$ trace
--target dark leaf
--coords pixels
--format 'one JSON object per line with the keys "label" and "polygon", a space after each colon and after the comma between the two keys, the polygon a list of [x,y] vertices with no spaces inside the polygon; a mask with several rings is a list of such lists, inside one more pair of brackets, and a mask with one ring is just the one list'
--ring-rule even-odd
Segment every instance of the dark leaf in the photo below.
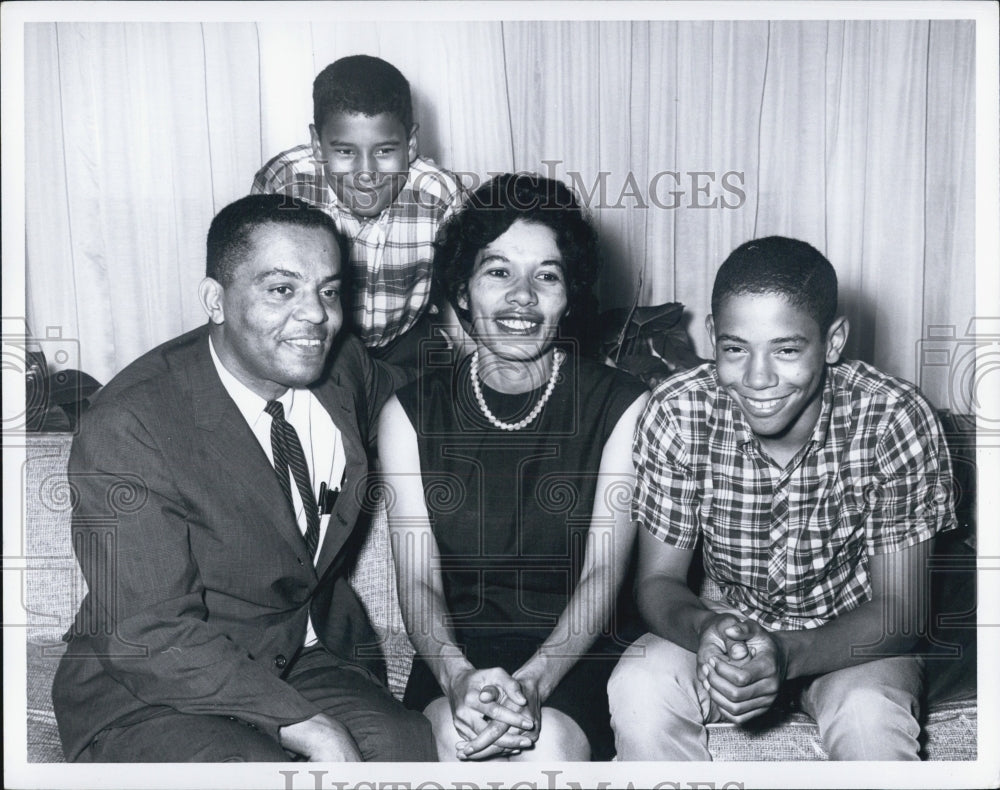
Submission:
{"label": "dark leaf", "polygon": [[[660,305],[641,307],[637,307],[630,312],[630,308],[620,308],[607,311],[601,314],[600,319],[602,330],[602,349],[615,351],[620,344],[626,352],[640,336],[645,337],[652,336],[666,331],[679,324],[683,316],[684,306],[676,301]],[[623,334],[623,326],[627,320],[628,324]]]}

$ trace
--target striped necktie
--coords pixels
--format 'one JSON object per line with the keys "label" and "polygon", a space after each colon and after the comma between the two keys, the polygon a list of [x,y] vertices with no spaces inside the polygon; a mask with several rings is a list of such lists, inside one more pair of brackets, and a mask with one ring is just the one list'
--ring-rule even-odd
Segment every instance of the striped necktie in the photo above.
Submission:
{"label": "striped necktie", "polygon": [[272,400],[267,403],[265,410],[272,418],[271,431],[271,440],[274,465],[281,486],[294,514],[294,504],[290,485],[289,470],[296,483],[305,511],[307,524],[305,539],[310,558],[314,560],[319,538],[319,515],[317,505],[311,485],[309,471],[301,445],[295,429],[285,420],[283,407],[280,402]]}

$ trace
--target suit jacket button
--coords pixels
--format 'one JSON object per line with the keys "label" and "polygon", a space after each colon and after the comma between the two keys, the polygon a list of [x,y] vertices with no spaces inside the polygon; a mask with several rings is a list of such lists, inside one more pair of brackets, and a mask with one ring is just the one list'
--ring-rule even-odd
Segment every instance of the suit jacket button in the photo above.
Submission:
{"label": "suit jacket button", "polygon": [[280,654],[275,657],[273,662],[276,668],[283,669],[287,664],[287,660],[285,656]]}

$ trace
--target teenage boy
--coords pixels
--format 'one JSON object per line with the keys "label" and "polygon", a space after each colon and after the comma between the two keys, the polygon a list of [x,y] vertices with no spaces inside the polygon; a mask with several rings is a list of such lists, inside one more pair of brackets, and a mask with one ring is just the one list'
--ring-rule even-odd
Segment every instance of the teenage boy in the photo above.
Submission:
{"label": "teenage boy", "polygon": [[[831,760],[918,760],[918,714],[923,678],[923,660],[908,653],[927,625],[927,556],[934,534],[955,526],[947,451],[933,410],[916,388],[858,361],[839,360],[848,334],[848,320],[837,316],[837,276],[825,257],[803,241],[773,236],[743,244],[728,257],[716,276],[707,324],[716,360],[666,381],[654,393],[637,430],[634,451],[638,479],[633,514],[641,523],[637,588],[638,604],[650,630],[624,654],[608,685],[619,760],[710,760],[705,723],[726,720],[743,724],[767,710],[788,680],[802,687],[800,704],[816,721]],[[722,601],[701,599],[687,587],[687,572],[700,534],[706,575],[722,589]]]}
{"label": "teenage boy", "polygon": [[[416,372],[420,339],[429,336],[433,242],[440,224],[449,216],[461,193],[457,178],[419,156],[409,83],[395,67],[380,58],[357,54],[337,60],[318,74],[313,85],[313,122],[310,127],[311,143],[298,146],[273,157],[255,175],[252,193],[279,193],[299,198],[327,212],[350,241],[349,325],[376,358],[402,367],[412,374]],[[458,323],[452,314],[447,322],[457,329]]]}

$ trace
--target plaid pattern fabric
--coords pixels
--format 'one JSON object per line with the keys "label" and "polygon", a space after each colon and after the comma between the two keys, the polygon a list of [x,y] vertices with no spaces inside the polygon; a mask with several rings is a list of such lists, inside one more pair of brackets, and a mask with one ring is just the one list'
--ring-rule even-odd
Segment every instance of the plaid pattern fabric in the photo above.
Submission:
{"label": "plaid pattern fabric", "polygon": [[306,143],[273,157],[256,173],[251,193],[278,193],[296,197],[324,210],[333,218],[338,229],[351,240],[352,314],[354,330],[368,347],[384,346],[409,330],[422,315],[430,300],[433,242],[439,227],[452,212],[461,194],[461,185],[453,174],[436,167],[430,160],[418,158],[411,164],[406,184],[394,202],[379,217],[358,218],[338,201],[324,174],[322,163],[314,159],[311,146]]}
{"label": "plaid pattern fabric", "polygon": [[900,550],[955,526],[950,461],[934,411],[916,388],[860,362],[852,360],[827,369],[821,413],[811,438],[784,470],[767,458],[732,398],[720,387],[712,362],[671,378],[655,390],[637,429],[634,451],[638,480],[632,514],[657,538],[681,549],[693,549],[700,532],[706,573],[718,583],[727,602],[768,629],[814,628],[855,608],[871,596],[866,556]]}

